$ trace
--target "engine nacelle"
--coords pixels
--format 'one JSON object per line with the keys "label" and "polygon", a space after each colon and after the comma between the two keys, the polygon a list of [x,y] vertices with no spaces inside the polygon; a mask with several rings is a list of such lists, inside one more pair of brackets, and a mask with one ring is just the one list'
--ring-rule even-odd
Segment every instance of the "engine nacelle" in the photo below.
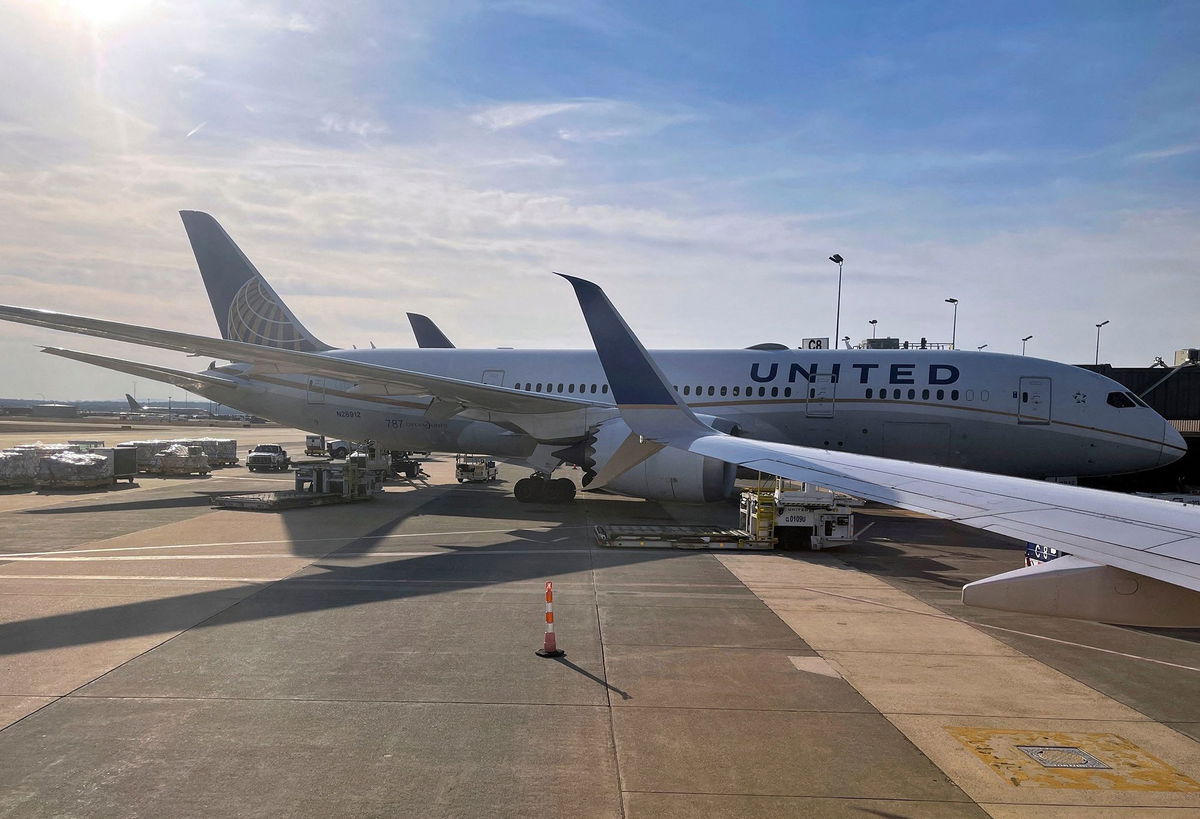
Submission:
{"label": "engine nacelle", "polygon": [[[695,503],[715,502],[729,497],[733,493],[736,474],[736,465],[672,448],[664,448],[608,482],[603,488],[624,495],[655,500]],[[598,426],[586,441],[555,454],[586,470],[583,481],[584,489],[632,433],[622,419],[613,419]]]}

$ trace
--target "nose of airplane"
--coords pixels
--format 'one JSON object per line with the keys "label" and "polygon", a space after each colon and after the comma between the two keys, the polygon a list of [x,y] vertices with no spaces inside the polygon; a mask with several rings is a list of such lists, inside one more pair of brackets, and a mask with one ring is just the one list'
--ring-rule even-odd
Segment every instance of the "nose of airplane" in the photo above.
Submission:
{"label": "nose of airplane", "polygon": [[1159,465],[1166,465],[1179,459],[1187,452],[1188,444],[1178,430],[1169,422],[1169,421],[1163,420],[1163,443]]}

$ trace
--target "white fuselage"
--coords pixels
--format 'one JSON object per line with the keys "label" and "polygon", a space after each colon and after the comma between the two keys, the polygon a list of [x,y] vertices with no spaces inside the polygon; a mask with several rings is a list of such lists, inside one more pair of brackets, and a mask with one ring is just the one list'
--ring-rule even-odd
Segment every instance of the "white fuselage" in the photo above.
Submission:
{"label": "white fuselage", "polygon": [[[1180,435],[1160,416],[1145,405],[1113,406],[1108,396],[1126,389],[1104,376],[1072,366],[1030,357],[955,351],[821,351],[698,350],[651,352],[682,398],[695,412],[735,423],[744,437],[1030,477],[1105,475],[1149,469],[1178,459],[1187,448]],[[372,439],[385,449],[483,453],[524,459],[538,443],[513,416],[470,410],[443,421],[428,411],[427,395],[376,394],[349,382],[257,372],[237,363],[217,371],[245,378],[240,388],[208,387],[203,394],[231,407],[313,432],[354,440]],[[594,351],[542,350],[381,349],[333,351],[329,356],[533,392],[578,397],[611,403],[602,367]],[[592,408],[562,414],[554,433],[538,437],[565,441],[616,415],[616,409]]]}

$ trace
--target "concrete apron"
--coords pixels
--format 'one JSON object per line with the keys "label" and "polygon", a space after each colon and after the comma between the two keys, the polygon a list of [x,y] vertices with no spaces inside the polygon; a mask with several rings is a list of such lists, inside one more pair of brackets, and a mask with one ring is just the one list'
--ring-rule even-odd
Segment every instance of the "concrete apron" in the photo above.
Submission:
{"label": "concrete apron", "polygon": [[[1135,809],[1140,817],[1156,809],[1178,816],[1178,809],[1200,807],[1200,744],[905,593],[882,580],[823,556],[816,562],[784,555],[721,555],[719,560],[820,655],[793,659],[800,672],[841,676],[905,735],[962,790],[993,816],[1043,815],[1027,806],[1044,805],[1045,815],[1070,816],[1099,807]],[[1048,767],[1043,762],[1059,765],[1087,764],[1094,767]]]}

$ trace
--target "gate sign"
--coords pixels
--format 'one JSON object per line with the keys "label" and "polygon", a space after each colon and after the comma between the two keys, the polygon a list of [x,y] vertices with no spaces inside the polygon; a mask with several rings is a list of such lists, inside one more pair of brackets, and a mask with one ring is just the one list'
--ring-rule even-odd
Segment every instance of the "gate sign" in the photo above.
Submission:
{"label": "gate sign", "polygon": [[812,350],[823,349],[821,350],[829,349],[829,337],[823,338],[803,338],[802,341],[801,349]]}

